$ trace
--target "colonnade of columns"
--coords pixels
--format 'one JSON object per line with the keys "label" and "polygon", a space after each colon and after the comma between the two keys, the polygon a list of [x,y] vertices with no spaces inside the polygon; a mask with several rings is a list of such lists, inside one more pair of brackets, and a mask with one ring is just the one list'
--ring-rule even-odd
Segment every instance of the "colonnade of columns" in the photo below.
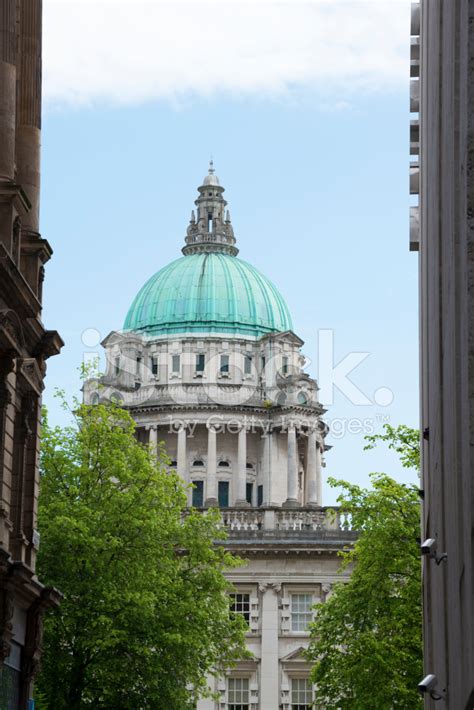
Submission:
{"label": "colonnade of columns", "polygon": [[[321,456],[321,446],[318,440],[316,428],[310,428],[307,433],[305,505],[315,507],[321,504],[322,499]],[[296,426],[289,426],[287,430],[287,497],[283,505],[287,507],[296,507],[300,506],[299,495],[299,453]],[[278,454],[275,443],[275,433],[270,429],[263,434],[262,479],[264,493],[263,505],[276,505],[274,498],[276,463]],[[218,427],[208,423],[207,462],[206,474],[207,490],[205,506],[218,506],[217,447],[217,439]],[[235,507],[249,507],[246,497],[247,469],[247,427],[243,424],[238,431],[237,462]],[[176,469],[178,474],[185,482],[189,481],[187,461],[187,429],[183,423],[177,431],[177,452]],[[149,442],[151,447],[157,450],[158,444],[158,432],[156,425],[149,428]]]}

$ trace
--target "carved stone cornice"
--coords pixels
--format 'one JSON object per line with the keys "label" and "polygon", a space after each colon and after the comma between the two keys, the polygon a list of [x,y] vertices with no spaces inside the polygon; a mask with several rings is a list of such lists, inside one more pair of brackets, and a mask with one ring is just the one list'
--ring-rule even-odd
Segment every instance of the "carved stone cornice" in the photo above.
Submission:
{"label": "carved stone cornice", "polygon": [[21,320],[16,312],[9,308],[0,310],[0,350],[14,351],[16,355],[20,355],[25,347],[25,339],[23,327]]}
{"label": "carved stone cornice", "polygon": [[268,591],[274,592],[276,594],[280,593],[281,589],[281,584],[276,582],[268,581],[269,582],[264,582],[259,584],[258,587],[259,592],[264,593]]}
{"label": "carved stone cornice", "polygon": [[0,202],[11,204],[16,209],[19,214],[25,214],[31,209],[31,203],[26,193],[20,185],[12,181],[0,181]]}
{"label": "carved stone cornice", "polygon": [[52,356],[59,354],[60,350],[64,346],[64,342],[58,332],[54,330],[45,330],[33,353],[36,356],[42,356],[46,359]]}
{"label": "carved stone cornice", "polygon": [[21,377],[26,385],[26,391],[32,391],[39,397],[44,388],[43,377],[37,361],[35,358],[17,358],[17,373],[19,377]]}

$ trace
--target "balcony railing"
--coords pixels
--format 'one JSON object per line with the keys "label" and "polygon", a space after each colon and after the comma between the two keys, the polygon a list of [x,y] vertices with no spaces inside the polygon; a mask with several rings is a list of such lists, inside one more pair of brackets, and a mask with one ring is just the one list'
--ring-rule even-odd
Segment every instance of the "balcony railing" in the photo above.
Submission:
{"label": "balcony railing", "polygon": [[287,509],[280,507],[272,507],[268,508],[225,508],[220,510],[223,524],[231,533],[271,533],[275,535],[279,533],[290,534],[320,533],[321,534],[342,532],[350,537],[356,536],[351,530],[347,517],[336,508],[321,507],[316,509],[310,508]]}

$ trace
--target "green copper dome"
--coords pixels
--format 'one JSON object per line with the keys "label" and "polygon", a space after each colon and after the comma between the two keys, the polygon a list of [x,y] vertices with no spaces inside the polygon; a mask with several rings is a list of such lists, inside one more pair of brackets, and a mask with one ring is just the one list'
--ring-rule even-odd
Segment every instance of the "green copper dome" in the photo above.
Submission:
{"label": "green copper dome", "polygon": [[216,251],[191,253],[169,264],[152,276],[142,288],[134,300],[125,320],[124,329],[135,331],[152,336],[177,333],[226,333],[259,337],[268,333],[292,330],[292,321],[286,304],[276,287],[252,265],[230,254]]}
{"label": "green copper dome", "polygon": [[237,258],[238,250],[224,192],[211,161],[208,174],[198,188],[199,196],[195,201],[196,211],[192,211],[182,252],[185,256],[167,265],[148,280],[134,300],[125,320],[124,329],[154,336],[178,333],[216,333],[260,337],[268,333],[292,331],[292,321],[287,307],[280,293],[272,283],[250,264]]}

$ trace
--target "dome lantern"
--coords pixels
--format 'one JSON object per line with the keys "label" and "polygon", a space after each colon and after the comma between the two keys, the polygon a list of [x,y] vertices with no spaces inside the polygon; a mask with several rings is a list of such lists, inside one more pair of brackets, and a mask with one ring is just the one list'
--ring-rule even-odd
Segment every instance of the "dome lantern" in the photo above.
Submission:
{"label": "dome lantern", "polygon": [[186,243],[182,250],[185,256],[201,253],[224,253],[235,257],[239,251],[235,244],[236,242],[228,210],[226,211],[227,202],[223,196],[224,190],[215,172],[213,161],[211,159],[208,172],[201,185],[198,189],[199,195],[195,202],[197,219],[191,221],[187,229]]}

